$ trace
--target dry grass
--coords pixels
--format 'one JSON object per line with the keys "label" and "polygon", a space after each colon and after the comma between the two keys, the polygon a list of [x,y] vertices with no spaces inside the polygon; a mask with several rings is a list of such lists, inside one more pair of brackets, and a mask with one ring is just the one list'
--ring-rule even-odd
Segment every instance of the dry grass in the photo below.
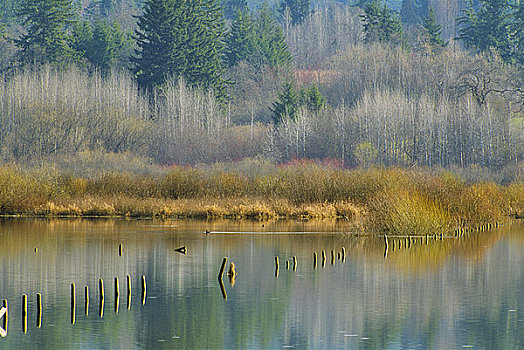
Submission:
{"label": "dry grass", "polygon": [[14,166],[0,166],[0,214],[58,216],[129,216],[136,217],[257,219],[284,218],[333,218],[350,220],[370,232],[394,234],[429,234],[449,232],[458,227],[473,227],[498,220],[507,215],[517,216],[524,213],[524,186],[520,181],[507,186],[488,183],[467,184],[458,177],[447,172],[432,173],[424,169],[376,168],[349,171],[331,166],[323,166],[314,162],[296,163],[280,166],[270,165],[259,172],[234,170],[223,166],[212,168],[193,168],[175,167],[155,175],[132,175],[128,173],[106,173],[94,178],[66,176],[54,171],[25,172]]}

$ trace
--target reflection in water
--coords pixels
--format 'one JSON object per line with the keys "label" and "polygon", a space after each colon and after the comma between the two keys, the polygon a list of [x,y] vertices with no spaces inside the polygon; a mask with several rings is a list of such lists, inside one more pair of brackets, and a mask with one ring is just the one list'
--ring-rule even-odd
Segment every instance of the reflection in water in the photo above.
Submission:
{"label": "reflection in water", "polygon": [[[358,237],[348,233],[342,222],[303,223],[299,222],[274,222],[262,224],[257,222],[209,222],[130,220],[6,220],[0,221],[0,262],[3,268],[0,280],[0,298],[9,300],[15,310],[23,309],[21,294],[43,293],[45,316],[41,326],[19,322],[18,314],[7,337],[0,339],[1,348],[76,348],[280,348],[284,346],[325,349],[348,348],[382,349],[386,348],[445,349],[469,346],[476,348],[523,348],[524,342],[524,229],[516,227],[499,229],[478,235],[456,238],[424,237],[412,238],[388,236],[387,256],[384,260],[384,237]],[[98,317],[89,317],[89,296],[86,288],[85,315],[75,314],[69,287],[72,283],[95,287],[99,280]],[[104,315],[103,280],[125,276],[127,281],[127,312],[118,313],[119,289],[115,278],[115,298],[106,299],[115,312]],[[217,273],[224,255],[237,264],[241,275],[226,286]],[[296,270],[280,270],[276,257],[293,264]],[[26,314],[38,316],[38,308],[30,302]],[[188,246],[188,255],[178,254],[174,249]],[[331,264],[326,265],[326,251],[331,254]],[[70,311],[73,324],[66,322]]]}

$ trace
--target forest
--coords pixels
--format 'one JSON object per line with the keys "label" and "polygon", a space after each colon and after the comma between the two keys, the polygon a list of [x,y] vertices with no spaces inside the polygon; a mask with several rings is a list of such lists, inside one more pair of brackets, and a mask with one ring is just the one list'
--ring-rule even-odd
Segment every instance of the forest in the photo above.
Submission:
{"label": "forest", "polygon": [[[464,180],[459,191],[481,191],[481,196],[492,195],[493,188],[472,190],[464,184],[490,180],[502,184],[518,182],[524,173],[524,2],[512,0],[443,1],[425,0],[382,1],[339,1],[281,0],[249,3],[245,0],[95,0],[5,0],[0,2],[1,29],[0,66],[3,82],[0,86],[0,158],[5,184],[16,176],[12,169],[24,174],[20,183],[32,183],[26,176],[40,176],[44,187],[31,210],[54,198],[57,192],[87,194],[114,172],[155,177],[153,190],[138,197],[188,198],[268,195],[275,198],[284,198],[294,204],[332,202],[358,197],[362,189],[310,196],[305,192],[296,197],[285,187],[280,166],[292,165],[291,182],[318,166],[328,169],[350,169],[388,167],[427,169],[422,173],[447,170]],[[204,170],[186,194],[173,194],[164,188],[163,176],[190,177],[195,166]],[[133,184],[112,177],[106,195],[130,194],[145,180],[138,177]],[[401,177],[433,188],[443,180],[442,188],[458,189],[445,180],[400,171]],[[2,212],[11,213],[28,210],[30,199],[14,203],[5,190]],[[518,198],[511,194],[512,207],[497,207],[496,213],[517,212]],[[366,196],[364,208],[381,207],[379,198]],[[196,189],[211,183],[218,186],[215,194]],[[370,171],[370,186],[379,186],[380,175]],[[326,179],[345,177],[337,172],[326,174]],[[264,193],[259,181],[273,182]],[[343,209],[350,217],[361,210]],[[285,214],[286,210],[267,209],[270,213]],[[458,214],[455,223],[468,221]],[[48,176],[52,171],[62,174],[58,177]],[[305,170],[292,167],[306,163]],[[68,176],[87,178],[73,181]],[[205,215],[207,206],[197,215]]]}

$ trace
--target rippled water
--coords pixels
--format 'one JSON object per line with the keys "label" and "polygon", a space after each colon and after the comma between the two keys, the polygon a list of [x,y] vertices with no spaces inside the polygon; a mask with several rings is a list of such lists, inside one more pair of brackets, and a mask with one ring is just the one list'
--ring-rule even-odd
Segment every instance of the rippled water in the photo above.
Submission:
{"label": "rippled water", "polygon": [[[212,222],[139,220],[37,220],[5,219],[0,222],[0,299],[9,299],[8,335],[0,340],[0,349],[136,349],[171,349],[178,348],[201,349],[237,348],[260,349],[304,348],[321,349],[524,349],[524,229],[519,226],[506,227],[468,238],[436,240],[417,239],[406,248],[405,239],[395,241],[395,251],[390,237],[390,249],[385,259],[383,239],[352,235],[342,223],[256,222]],[[217,277],[224,256],[236,265],[238,274],[233,285],[224,274],[224,299]],[[100,318],[98,280],[104,279],[105,291],[103,314]],[[27,330],[23,333],[22,294],[28,295]],[[71,282],[76,285],[75,323],[71,322]],[[37,327],[36,292],[42,295],[41,327]],[[130,275],[132,283],[132,299],[127,309],[126,275]],[[146,304],[142,304],[141,275],[147,278]],[[120,297],[116,311],[114,277],[119,277]],[[86,316],[84,286],[89,286],[90,302]],[[275,256],[279,256],[279,277],[275,276]],[[187,256],[174,251],[181,246],[187,246]],[[337,256],[343,246],[346,252],[345,261]],[[325,268],[321,261],[321,250],[327,253]],[[313,263],[313,252],[318,252],[317,269]],[[293,255],[298,261],[293,271]],[[119,256],[119,243],[123,249]]]}

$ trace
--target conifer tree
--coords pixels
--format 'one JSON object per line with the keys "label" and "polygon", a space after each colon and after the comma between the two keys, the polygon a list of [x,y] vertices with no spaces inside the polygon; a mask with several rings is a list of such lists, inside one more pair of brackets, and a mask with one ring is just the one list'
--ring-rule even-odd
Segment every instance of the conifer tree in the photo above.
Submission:
{"label": "conifer tree", "polygon": [[247,0],[222,0],[222,6],[225,18],[231,20],[232,20],[236,19],[237,15],[237,13],[244,13],[249,11]]}
{"label": "conifer tree", "polygon": [[524,1],[521,0],[519,4],[515,6],[513,14],[512,29],[515,57],[515,61],[521,64],[524,64]]}
{"label": "conifer tree", "polygon": [[400,19],[397,14],[390,10],[387,5],[378,0],[367,3],[364,7],[364,14],[360,16],[363,24],[365,36],[365,42],[369,43],[377,41],[382,42],[397,42],[401,39],[403,30]]}
{"label": "conifer tree", "polygon": [[430,7],[428,11],[428,16],[424,20],[422,26],[428,36],[429,44],[433,47],[444,47],[448,44],[442,39],[441,32],[441,27],[436,21],[434,10]]}
{"label": "conifer tree", "polygon": [[304,104],[307,110],[311,112],[317,113],[325,106],[326,100],[324,96],[320,92],[317,85],[312,85],[305,93]]}
{"label": "conifer tree", "polygon": [[287,118],[291,119],[295,119],[298,113],[300,105],[299,96],[292,82],[285,83],[280,92],[277,99],[273,104],[271,110],[273,113],[272,117],[275,124],[278,124]]}
{"label": "conifer tree", "polygon": [[281,0],[279,11],[283,16],[288,8],[291,19],[292,25],[297,25],[302,23],[311,13],[311,9],[310,0]]}
{"label": "conifer tree", "polygon": [[143,13],[138,19],[136,35],[137,45],[136,55],[132,60],[134,64],[134,71],[140,86],[149,89],[162,85],[168,77],[184,77],[190,85],[211,89],[222,99],[225,95],[226,82],[222,76],[223,72],[222,61],[224,53],[225,27],[222,12],[216,0],[148,0]]}
{"label": "conifer tree", "polygon": [[91,24],[85,20],[76,24],[73,29],[72,42],[72,46],[78,53],[82,57],[86,58],[94,68],[98,70],[103,74],[109,73],[111,67],[125,47],[126,43],[125,35],[117,24],[110,25],[105,22],[96,22]]}
{"label": "conifer tree", "polygon": [[484,52],[492,48],[497,49],[502,58],[507,61],[510,59],[510,34],[509,30],[510,26],[510,8],[508,0],[480,0],[479,10],[476,10],[474,4],[470,1],[469,7],[463,11],[463,15],[456,20],[462,26],[459,32],[458,39],[463,41],[466,47],[473,48],[480,52]]}
{"label": "conifer tree", "polygon": [[229,66],[234,66],[240,61],[248,59],[255,51],[255,37],[254,20],[249,12],[246,11],[242,12],[239,11],[235,19],[232,23],[230,31],[226,41],[226,57]]}
{"label": "conifer tree", "polygon": [[286,43],[281,29],[276,23],[267,5],[264,5],[260,11],[256,20],[255,27],[256,35],[255,39],[256,43],[256,50],[250,61],[256,65],[261,65],[266,64],[272,67],[284,66],[285,65],[291,63],[292,58]]}
{"label": "conifer tree", "polygon": [[73,7],[72,0],[23,0],[18,12],[18,16],[23,20],[23,24],[27,32],[19,38],[14,41],[16,46],[20,48],[21,52],[21,59],[22,63],[45,63],[62,64],[71,60],[73,52],[70,48],[68,42],[68,28],[70,24],[74,22]]}

